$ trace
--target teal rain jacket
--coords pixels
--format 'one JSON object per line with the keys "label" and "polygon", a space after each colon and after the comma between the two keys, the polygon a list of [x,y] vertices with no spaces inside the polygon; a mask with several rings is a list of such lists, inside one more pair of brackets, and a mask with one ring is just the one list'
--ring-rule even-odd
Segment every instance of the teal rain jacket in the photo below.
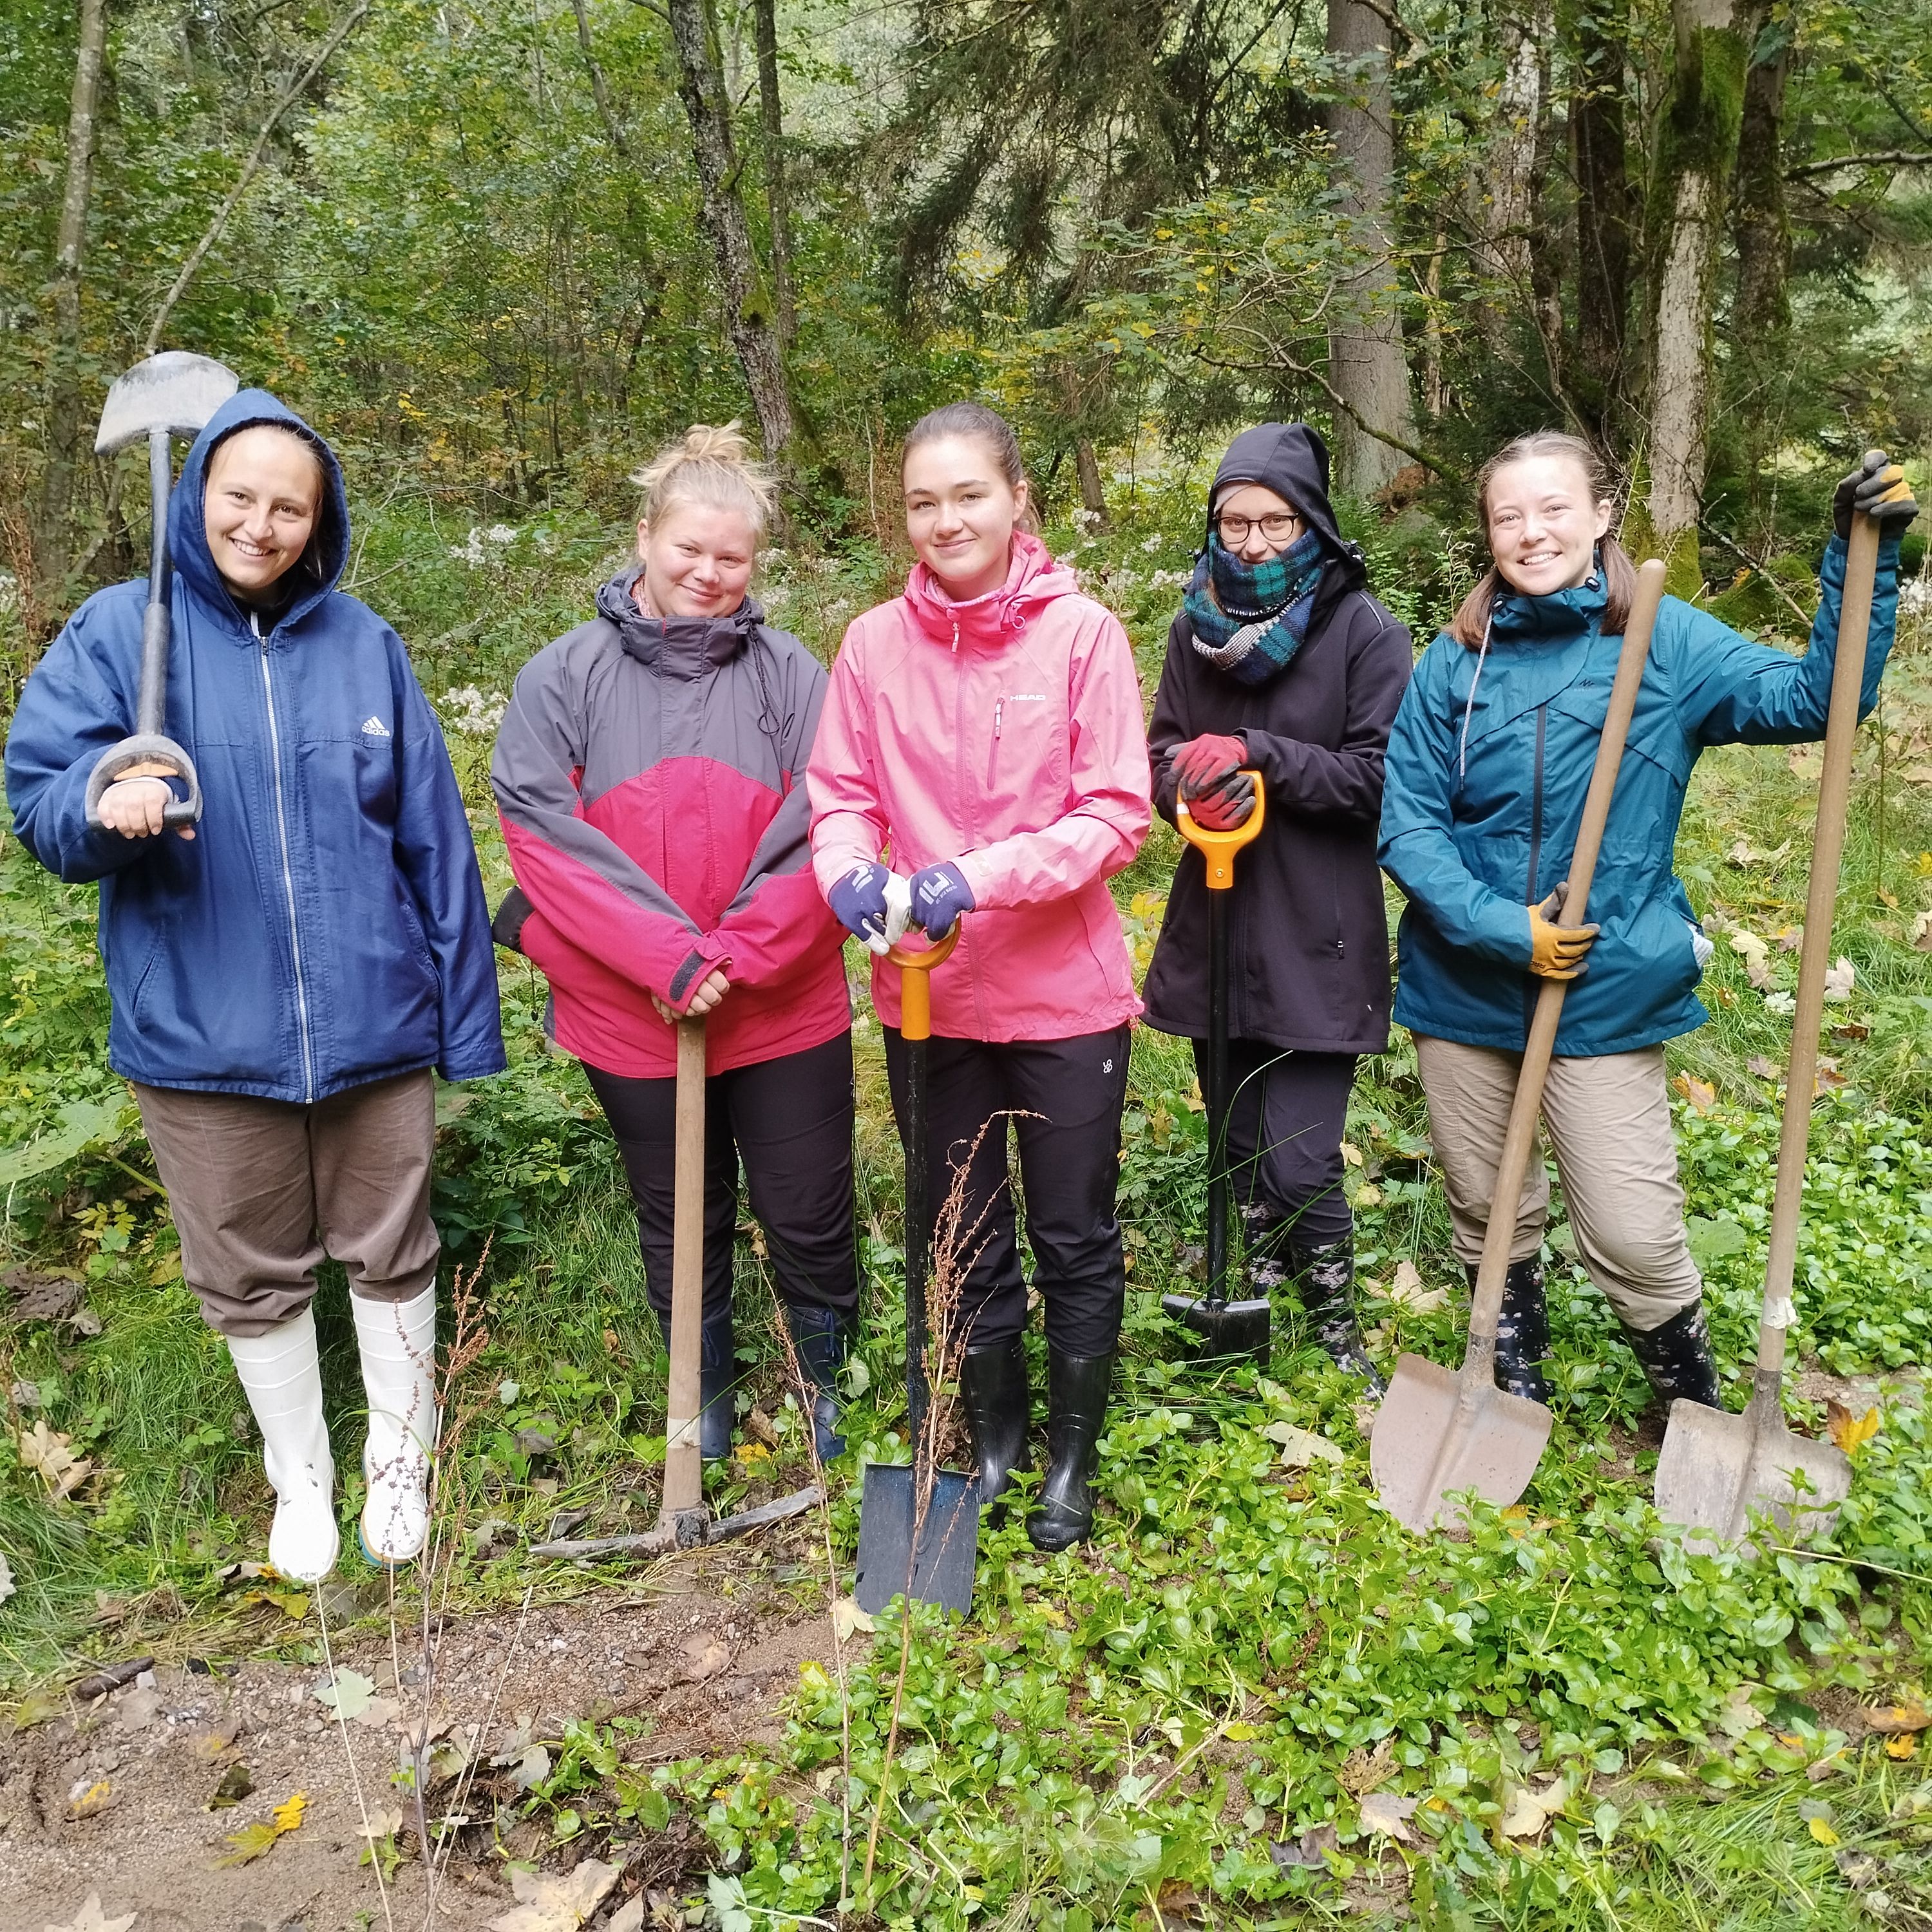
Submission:
{"label": "teal rain jacket", "polygon": [[[1474,1045],[1521,1051],[1540,982],[1531,973],[1528,908],[1567,878],[1622,640],[1600,630],[1605,595],[1594,579],[1582,587],[1540,598],[1498,598],[1485,658],[1442,634],[1424,650],[1396,716],[1388,753],[1378,857],[1408,899],[1399,927],[1396,1021],[1418,1033]],[[1712,615],[1670,596],[1662,601],[1587,911],[1601,927],[1582,974],[1569,986],[1555,1052],[1591,1057],[1634,1050],[1696,1028],[1707,1016],[1695,993],[1701,974],[1691,904],[1672,870],[1675,842],[1691,769],[1710,745],[1807,742],[1823,735],[1847,551],[1834,536],[1820,565],[1821,598],[1807,653],[1801,658],[1743,638]],[[1896,538],[1882,541],[1859,712],[1869,713],[1894,633],[1898,547]]]}

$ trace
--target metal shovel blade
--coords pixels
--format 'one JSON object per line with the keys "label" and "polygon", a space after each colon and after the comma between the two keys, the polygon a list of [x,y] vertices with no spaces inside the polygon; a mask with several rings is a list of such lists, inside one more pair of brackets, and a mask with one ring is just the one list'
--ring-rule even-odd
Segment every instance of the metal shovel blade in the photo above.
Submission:
{"label": "metal shovel blade", "polygon": [[976,1568],[980,1499],[976,1478],[946,1470],[936,1472],[930,1503],[914,1549],[916,1503],[913,1469],[908,1465],[866,1465],[854,1594],[859,1606],[868,1615],[878,1613],[900,1594],[964,1616],[970,1608]]}
{"label": "metal shovel blade", "polygon": [[183,351],[163,351],[133,366],[112,383],[106,399],[94,447],[97,454],[108,454],[159,430],[184,438],[196,436],[223,404],[236,393],[239,385],[234,373],[213,358]]}
{"label": "metal shovel blade", "polygon": [[1266,1297],[1220,1302],[1179,1294],[1163,1296],[1162,1310],[1169,1318],[1185,1324],[1202,1338],[1196,1352],[1202,1360],[1250,1356],[1264,1365],[1270,1358],[1272,1306]]}
{"label": "metal shovel blade", "polygon": [[1752,1513],[1768,1513],[1791,1540],[1801,1542],[1844,1501],[1852,1475],[1849,1460],[1835,1445],[1796,1436],[1785,1424],[1782,1415],[1755,1400],[1742,1414],[1720,1412],[1682,1398],[1672,1402],[1655,1474],[1655,1504],[1660,1517],[1696,1533],[1685,1538],[1692,1550],[1706,1552],[1746,1534]]}
{"label": "metal shovel blade", "polygon": [[1414,1532],[1458,1523],[1461,1513],[1444,1498],[1454,1492],[1470,1490],[1499,1507],[1516,1502],[1534,1474],[1551,1430],[1551,1412],[1542,1405],[1498,1388],[1484,1378],[1404,1353],[1373,1424],[1370,1445],[1371,1473],[1382,1502],[1405,1526]]}

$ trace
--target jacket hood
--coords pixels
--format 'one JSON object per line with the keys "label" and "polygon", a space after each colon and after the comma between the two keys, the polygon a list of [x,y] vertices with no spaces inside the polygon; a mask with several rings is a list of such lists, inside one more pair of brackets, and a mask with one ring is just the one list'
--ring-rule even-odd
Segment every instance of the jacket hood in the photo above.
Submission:
{"label": "jacket hood", "polygon": [[748,596],[735,610],[723,616],[656,618],[646,616],[638,606],[633,592],[645,566],[635,562],[602,585],[596,598],[598,614],[618,629],[626,654],[673,676],[696,676],[706,669],[722,666],[745,651],[765,616],[761,606]]}
{"label": "jacket hood", "polygon": [[921,629],[931,637],[956,646],[960,641],[990,646],[1024,631],[1044,605],[1061,596],[1078,594],[1078,584],[1072,569],[1055,561],[1043,541],[1028,532],[1016,531],[1012,539],[1008,572],[1004,584],[995,591],[961,603],[949,598],[923,562],[914,564],[903,598]]}
{"label": "jacket hood", "polygon": [[1244,430],[1232,441],[1216,470],[1209,496],[1206,524],[1211,534],[1214,502],[1230,484],[1261,484],[1290,501],[1316,534],[1326,556],[1344,567],[1336,573],[1353,584],[1364,581],[1366,572],[1360,548],[1345,538],[1339,529],[1328,494],[1329,460],[1326,443],[1316,430],[1304,423],[1267,423]]}
{"label": "jacket hood", "polygon": [[324,487],[320,513],[307,549],[288,575],[298,581],[294,597],[278,618],[278,626],[293,626],[332,593],[347,562],[350,544],[350,521],[346,488],[339,462],[324,439],[268,392],[254,388],[242,390],[224,404],[199,436],[190,451],[169,504],[169,544],[175,569],[200,600],[218,613],[242,608],[220,575],[207,544],[204,526],[207,466],[214,450],[227,437],[246,428],[266,424],[296,433],[314,448],[324,466]]}

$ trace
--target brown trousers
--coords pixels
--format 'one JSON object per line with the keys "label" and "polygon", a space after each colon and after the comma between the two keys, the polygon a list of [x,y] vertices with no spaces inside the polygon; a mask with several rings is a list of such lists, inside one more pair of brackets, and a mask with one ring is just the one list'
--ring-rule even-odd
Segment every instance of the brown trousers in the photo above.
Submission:
{"label": "brown trousers", "polygon": [[312,1105],[135,1084],[142,1119],[179,1236],[184,1275],[212,1328],[226,1336],[257,1336],[302,1312],[316,1291],[316,1269],[326,1256],[344,1263],[354,1294],[374,1300],[406,1301],[434,1282],[440,1246],[428,1209],[435,1121],[433,1076],[427,1070],[358,1086]]}
{"label": "brown trousers", "polygon": [[[1597,1057],[1553,1057],[1543,1099],[1543,1125],[1552,1148],[1580,1259],[1620,1318],[1638,1333],[1654,1329],[1700,1298],[1702,1280],[1688,1250],[1661,1046]],[[1450,1208],[1456,1258],[1471,1266],[1479,1262],[1521,1054],[1415,1034],[1418,1064],[1429,1107],[1431,1138]],[[1548,1217],[1550,1190],[1539,1136],[1517,1211],[1510,1259],[1526,1260],[1537,1252]]]}

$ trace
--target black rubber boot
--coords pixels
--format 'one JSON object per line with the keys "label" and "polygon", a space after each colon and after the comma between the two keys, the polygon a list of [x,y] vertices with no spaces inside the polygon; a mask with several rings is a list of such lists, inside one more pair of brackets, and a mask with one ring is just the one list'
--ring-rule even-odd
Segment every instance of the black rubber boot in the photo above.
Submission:
{"label": "black rubber boot", "polygon": [[1048,1456],[1038,1505],[1028,1516],[1026,1530],[1034,1546],[1045,1552],[1058,1552],[1084,1540],[1090,1532],[1095,1506],[1093,1484],[1114,1359],[1114,1352],[1093,1358],[1066,1355],[1049,1347]]}
{"label": "black rubber boot", "polygon": [[1010,1472],[1028,1467],[1028,1434],[1030,1418],[1030,1395],[1023,1340],[1016,1339],[1008,1343],[966,1351],[962,1359],[962,1392],[974,1444],[982,1508],[993,1504],[1006,1488]]}
{"label": "black rubber boot", "polygon": [[1314,1339],[1339,1367],[1362,1380],[1370,1397],[1378,1401],[1386,1394],[1386,1385],[1366,1352],[1358,1322],[1354,1288],[1354,1248],[1352,1236],[1319,1249],[1287,1249],[1292,1278]]}
{"label": "black rubber boot", "polygon": [[1640,1333],[1624,1324],[1624,1335],[1656,1394],[1666,1405],[1677,1399],[1688,1400],[1719,1411],[1724,1408],[1716,1365],[1712,1351],[1703,1305],[1700,1298],[1654,1329]]}
{"label": "black rubber boot", "polygon": [[[700,1453],[704,1461],[722,1460],[729,1456],[735,1417],[735,1396],[739,1378],[732,1310],[728,1302],[718,1312],[707,1312],[700,1333]],[[658,1318],[668,1354],[670,1347],[670,1316],[662,1313]]]}
{"label": "black rubber boot", "polygon": [[[1540,1364],[1548,1356],[1550,1347],[1544,1265],[1538,1258],[1512,1262],[1506,1274],[1498,1330],[1495,1360],[1495,1382],[1500,1389],[1548,1406],[1551,1394]],[[1472,1289],[1478,1272],[1473,1266],[1468,1271]]]}
{"label": "black rubber boot", "polygon": [[836,1311],[823,1306],[786,1305],[785,1315],[802,1372],[815,1391],[810,1412],[817,1455],[822,1464],[844,1454],[847,1446],[840,1430],[841,1405],[837,1378],[850,1353],[851,1328]]}

